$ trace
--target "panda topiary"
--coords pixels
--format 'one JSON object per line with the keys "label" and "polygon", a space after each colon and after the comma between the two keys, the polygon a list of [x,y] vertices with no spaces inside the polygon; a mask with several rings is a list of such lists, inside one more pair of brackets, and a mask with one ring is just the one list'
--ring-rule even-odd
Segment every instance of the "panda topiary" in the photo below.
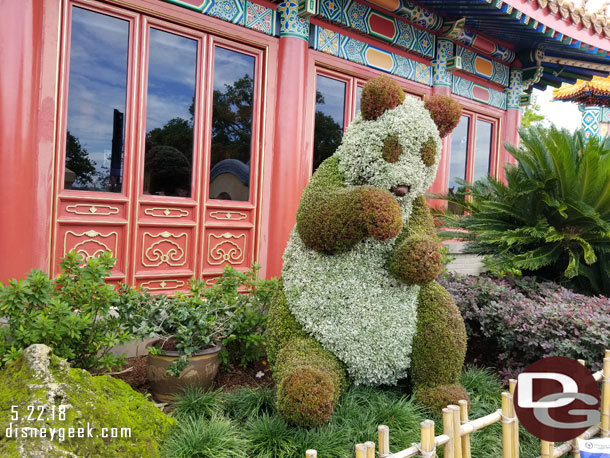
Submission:
{"label": "panda topiary", "polygon": [[360,113],[346,130],[341,144],[333,156],[324,161],[313,175],[301,198],[295,227],[285,250],[281,284],[270,309],[268,329],[268,355],[276,383],[278,411],[289,421],[297,425],[316,426],[327,421],[348,384],[392,385],[411,374],[417,398],[432,409],[468,397],[458,382],[466,350],[466,335],[463,320],[452,298],[435,280],[441,270],[441,256],[432,218],[423,195],[434,179],[441,153],[440,130],[445,136],[456,126],[461,114],[461,106],[449,97],[434,96],[424,101],[406,95],[390,77],[382,76],[369,81],[363,88]]}

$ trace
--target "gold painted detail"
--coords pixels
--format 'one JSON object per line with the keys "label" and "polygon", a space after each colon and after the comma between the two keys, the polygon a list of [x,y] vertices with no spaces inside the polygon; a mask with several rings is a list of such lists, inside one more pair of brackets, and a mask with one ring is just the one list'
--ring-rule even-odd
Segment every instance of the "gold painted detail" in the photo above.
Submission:
{"label": "gold painted detail", "polygon": [[73,205],[68,205],[66,208],[66,212],[75,214],[80,215],[94,215],[105,216],[114,215],[119,213],[119,208],[107,205],[80,204],[75,204]]}
{"label": "gold painted detail", "polygon": [[167,218],[180,218],[189,216],[189,211],[183,209],[168,207],[170,208],[158,207],[154,207],[152,208],[146,208],[144,211],[145,214],[149,216]]}
{"label": "gold painted detail", "polygon": [[217,220],[225,220],[238,221],[243,220],[247,218],[247,214],[241,212],[231,211],[214,211],[210,213],[210,217]]}
{"label": "gold painted detail", "polygon": [[[64,238],[64,253],[73,250],[82,255],[86,261],[104,252],[109,251],[114,255],[118,250],[118,233],[113,231],[107,234],[103,234],[95,230],[91,230],[80,233],[78,233],[71,231],[66,231]],[[71,236],[76,239],[85,239],[68,248],[68,236]],[[110,237],[114,237],[114,249],[109,248]]]}
{"label": "gold painted detail", "polygon": [[[242,234],[237,236],[228,232],[220,235],[209,234],[208,241],[209,250],[208,253],[208,263],[211,265],[219,265],[225,263],[234,265],[241,264],[244,260],[244,250],[246,243],[246,234]],[[239,241],[243,239],[242,246],[235,242]]]}
{"label": "gold painted detail", "polygon": [[[165,231],[155,235],[148,232],[143,233],[142,246],[142,265],[146,267],[157,267],[163,264],[166,264],[171,267],[178,267],[186,265],[186,255],[188,243],[188,233],[175,234]],[[150,239],[159,239],[146,248],[147,237]],[[183,246],[179,243],[183,238]]]}
{"label": "gold painted detail", "polygon": [[185,286],[187,282],[178,280],[161,280],[163,281],[155,280],[151,280],[141,284],[140,286],[150,291],[161,290],[172,290],[181,288]]}

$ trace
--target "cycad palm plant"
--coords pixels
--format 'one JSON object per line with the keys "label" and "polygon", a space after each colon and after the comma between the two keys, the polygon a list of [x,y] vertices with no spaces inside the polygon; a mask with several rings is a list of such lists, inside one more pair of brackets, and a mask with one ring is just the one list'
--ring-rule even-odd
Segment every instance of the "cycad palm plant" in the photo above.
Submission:
{"label": "cycad palm plant", "polygon": [[505,270],[518,270],[526,274],[535,274],[555,281],[559,281],[590,293],[610,294],[610,139],[586,138],[583,131],[572,133],[564,129],[535,127],[520,130],[521,142],[520,147],[506,146],[518,164],[505,166],[506,184],[492,178],[480,180],[473,184],[461,182],[462,192],[445,198],[466,210],[464,215],[446,215],[443,219],[448,230],[441,232],[442,237],[471,241],[466,250],[470,252],[486,255],[493,266]]}

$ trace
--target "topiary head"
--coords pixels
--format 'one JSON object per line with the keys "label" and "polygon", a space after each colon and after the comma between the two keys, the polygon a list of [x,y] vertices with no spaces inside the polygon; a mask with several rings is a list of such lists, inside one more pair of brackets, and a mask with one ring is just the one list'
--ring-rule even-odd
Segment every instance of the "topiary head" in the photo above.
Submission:
{"label": "topiary head", "polygon": [[458,124],[461,116],[462,108],[460,104],[451,97],[437,94],[426,98],[425,101],[425,106],[438,128],[440,137],[442,138],[448,135]]}
{"label": "topiary head", "polygon": [[360,109],[364,120],[375,120],[381,116],[384,112],[395,108],[403,102],[405,98],[405,94],[399,85],[391,78],[385,75],[381,75],[368,81],[364,86],[362,92]]}

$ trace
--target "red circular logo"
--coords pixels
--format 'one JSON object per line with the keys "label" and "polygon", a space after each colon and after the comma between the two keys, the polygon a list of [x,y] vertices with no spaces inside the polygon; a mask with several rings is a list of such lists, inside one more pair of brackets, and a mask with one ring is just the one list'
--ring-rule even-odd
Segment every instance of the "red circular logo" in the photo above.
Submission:
{"label": "red circular logo", "polygon": [[517,417],[526,430],[540,439],[551,442],[561,442],[573,439],[585,432],[590,427],[600,423],[600,390],[590,371],[576,361],[565,357],[546,357],[532,364],[519,376],[514,395],[514,404]]}

